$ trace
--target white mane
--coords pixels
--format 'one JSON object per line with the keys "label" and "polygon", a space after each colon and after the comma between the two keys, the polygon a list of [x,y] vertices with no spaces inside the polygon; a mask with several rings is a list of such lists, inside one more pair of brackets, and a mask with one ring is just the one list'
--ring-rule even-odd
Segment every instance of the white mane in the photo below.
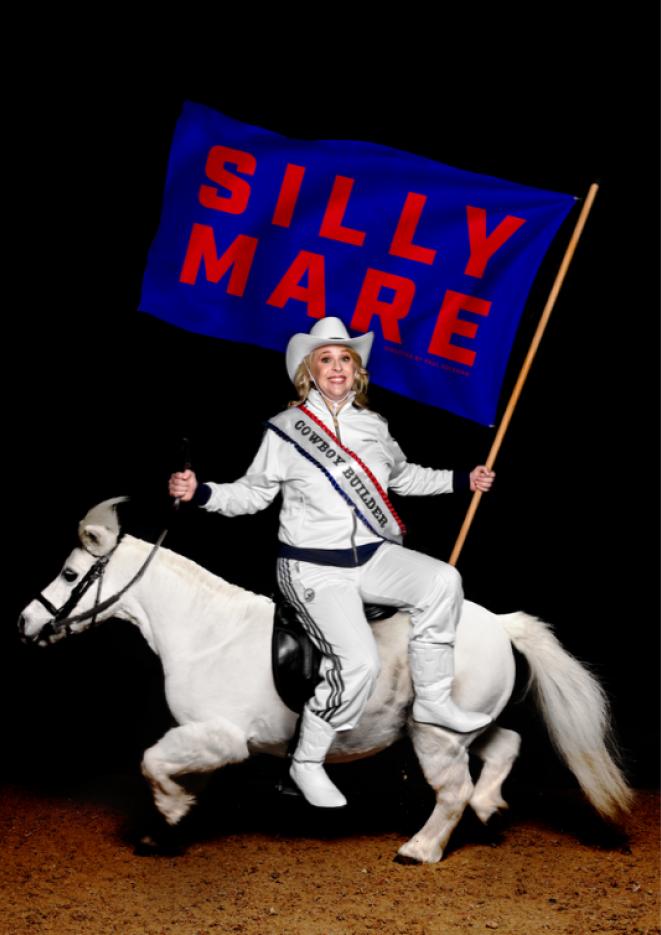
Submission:
{"label": "white mane", "polygon": [[[199,598],[206,592],[206,600],[220,603],[225,609],[230,610],[233,614],[242,609],[246,609],[259,603],[267,605],[273,603],[267,596],[253,592],[231,583],[188,558],[165,547],[160,547],[155,560],[166,568],[181,581],[182,589],[190,590]],[[153,546],[149,543],[127,534],[122,538],[122,545],[138,550],[142,553],[148,552]]]}

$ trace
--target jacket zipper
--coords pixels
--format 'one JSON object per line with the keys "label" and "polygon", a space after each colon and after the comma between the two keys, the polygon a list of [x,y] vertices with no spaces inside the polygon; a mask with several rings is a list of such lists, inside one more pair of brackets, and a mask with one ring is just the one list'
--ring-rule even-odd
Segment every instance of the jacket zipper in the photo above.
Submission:
{"label": "jacket zipper", "polygon": [[[358,566],[358,559],[357,550],[355,542],[355,538],[357,527],[357,523],[355,511],[351,508],[352,521],[351,544],[355,565]],[[335,414],[331,413],[334,427],[335,433],[341,444],[342,442],[338,420]]]}

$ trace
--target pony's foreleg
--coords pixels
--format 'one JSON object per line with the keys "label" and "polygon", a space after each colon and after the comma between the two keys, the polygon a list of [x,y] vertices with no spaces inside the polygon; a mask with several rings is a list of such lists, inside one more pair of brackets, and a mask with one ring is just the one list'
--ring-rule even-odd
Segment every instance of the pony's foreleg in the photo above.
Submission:
{"label": "pony's foreleg", "polygon": [[473,791],[468,765],[467,742],[461,736],[431,725],[413,724],[411,731],[413,744],[425,777],[436,793],[436,805],[428,821],[414,837],[400,848],[396,859],[400,862],[433,863],[439,861],[450,837],[461,817]]}
{"label": "pony's foreleg", "polygon": [[242,731],[230,722],[219,718],[212,721],[186,724],[169,730],[155,745],[144,752],[141,770],[151,786],[156,806],[169,825],[174,825],[184,817],[195,801],[195,797],[187,792],[174,778],[189,773],[208,773],[230,763],[244,761],[249,755],[246,738]]}
{"label": "pony's foreleg", "polygon": [[502,796],[502,785],[509,774],[520,750],[521,738],[519,734],[511,730],[495,726],[489,732],[478,739],[471,749],[484,763],[469,803],[480,820],[486,824],[495,813],[508,807]]}

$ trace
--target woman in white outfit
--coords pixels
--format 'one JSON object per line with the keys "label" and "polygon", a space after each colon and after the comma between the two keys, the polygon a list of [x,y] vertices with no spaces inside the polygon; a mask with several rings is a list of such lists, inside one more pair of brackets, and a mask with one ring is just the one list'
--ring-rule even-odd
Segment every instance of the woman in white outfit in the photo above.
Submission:
{"label": "woman in white outfit", "polygon": [[[230,517],[264,509],[282,491],[279,538],[278,583],[285,597],[294,605],[304,627],[323,655],[320,683],[304,708],[299,739],[290,768],[291,777],[311,805],[340,808],[347,801],[327,775],[322,764],[336,732],[355,727],[375,684],[380,667],[375,642],[363,612],[363,601],[391,605],[409,611],[412,623],[409,658],[415,694],[413,718],[460,732],[478,731],[489,723],[488,715],[458,709],[451,697],[454,637],[463,598],[460,575],[446,563],[400,545],[403,527],[387,497],[388,488],[404,495],[436,495],[461,487],[462,474],[409,464],[382,417],[366,408],[367,364],[374,333],[351,338],[340,318],[325,318],[290,340],[286,355],[288,373],[299,394],[299,402],[269,421],[263,441],[246,474],[233,484],[199,483],[191,470],[171,475],[169,494]],[[466,488],[489,491],[495,474],[480,465],[463,478]]]}

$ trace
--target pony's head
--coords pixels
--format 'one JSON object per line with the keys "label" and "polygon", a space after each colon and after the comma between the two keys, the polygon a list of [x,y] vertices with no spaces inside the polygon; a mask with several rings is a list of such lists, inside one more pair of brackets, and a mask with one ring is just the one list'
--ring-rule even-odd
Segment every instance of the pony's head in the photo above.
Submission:
{"label": "pony's head", "polygon": [[116,508],[119,503],[126,501],[126,496],[107,500],[93,507],[79,523],[78,530],[80,546],[75,548],[67,558],[59,575],[23,610],[18,621],[19,632],[23,641],[45,646],[66,636],[83,631],[96,621],[95,606],[99,604],[104,570],[121,537],[121,531]]}

